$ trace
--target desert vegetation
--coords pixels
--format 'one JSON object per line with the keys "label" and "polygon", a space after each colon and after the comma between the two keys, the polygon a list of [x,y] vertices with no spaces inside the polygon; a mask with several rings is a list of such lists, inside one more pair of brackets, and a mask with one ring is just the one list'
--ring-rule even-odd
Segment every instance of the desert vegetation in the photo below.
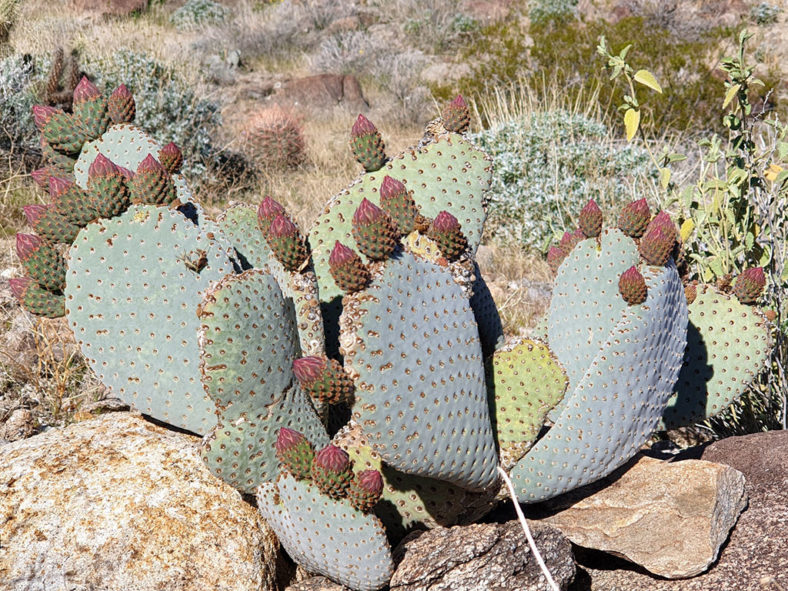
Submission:
{"label": "desert vegetation", "polygon": [[[0,4],[0,299],[0,423],[21,409],[29,413],[32,432],[101,412],[104,393],[62,323],[38,320],[20,310],[6,285],[22,273],[13,248],[15,233],[29,231],[22,206],[47,202],[48,196],[31,175],[43,159],[31,106],[48,104],[71,110],[70,96],[81,74],[108,90],[124,83],[136,96],[137,122],[163,144],[174,141],[184,153],[185,173],[201,203],[214,213],[232,201],[255,203],[268,194],[283,203],[302,227],[309,227],[328,198],[354,179],[357,168],[348,147],[349,129],[359,111],[385,125],[385,142],[392,152],[406,147],[439,112],[439,105],[460,92],[472,107],[471,140],[495,157],[493,187],[488,197],[489,219],[479,258],[508,334],[532,334],[549,297],[548,247],[576,226],[580,209],[591,197],[608,212],[645,197],[653,210],[668,209],[680,223],[685,261],[695,279],[721,284],[750,265],[763,265],[770,277],[764,303],[773,315],[774,352],[770,367],[744,398],[722,418],[698,427],[696,435],[710,437],[785,426],[788,350],[786,219],[778,204],[786,198],[787,139],[785,15],[776,3],[757,2],[726,9],[700,0],[678,1],[670,12],[651,0],[581,2],[562,0],[500,2],[283,0],[277,2],[192,0],[106,3],[77,0],[61,3],[3,0]],[[624,78],[628,66],[630,78],[643,69],[658,82],[661,92]],[[630,133],[623,116],[628,109],[639,112],[636,133]],[[753,36],[744,42],[739,33],[746,28]]]}

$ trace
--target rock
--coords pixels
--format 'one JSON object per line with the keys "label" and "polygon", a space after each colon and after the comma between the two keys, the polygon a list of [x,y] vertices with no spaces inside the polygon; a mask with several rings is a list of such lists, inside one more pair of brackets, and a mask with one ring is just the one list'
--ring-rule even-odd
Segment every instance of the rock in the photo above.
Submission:
{"label": "rock", "polygon": [[582,562],[585,571],[581,574],[589,583],[584,589],[595,591],[640,591],[646,589],[654,591],[785,591],[788,587],[788,471],[788,431],[776,431],[729,438],[715,443],[698,452],[694,452],[694,457],[726,464],[742,472],[746,480],[745,488],[749,498],[748,507],[741,515],[720,555],[718,562],[707,572],[692,579],[671,581],[656,579],[644,573],[600,563],[593,558]]}
{"label": "rock", "polygon": [[21,381],[29,380],[31,372],[35,371],[39,358],[34,335],[34,326],[35,318],[16,304],[15,306],[9,306],[9,316],[3,320],[8,327],[0,336],[0,361],[6,368],[10,375]]}
{"label": "rock", "polygon": [[128,413],[114,413],[3,446],[0,451],[0,588],[27,591],[57,589],[124,591],[219,589],[226,591],[262,591],[274,589],[278,541],[254,508],[243,500],[239,492],[212,476],[199,457],[197,438],[169,431]]}
{"label": "rock", "polygon": [[0,444],[16,441],[32,436],[36,431],[36,421],[32,412],[28,409],[18,408],[11,412],[7,419],[0,425]]}
{"label": "rock", "polygon": [[82,12],[94,12],[102,15],[123,16],[127,16],[136,12],[144,12],[148,6],[148,0],[72,0],[73,7]]}
{"label": "rock", "polygon": [[342,106],[355,111],[368,109],[369,104],[363,95],[359,80],[353,75],[321,74],[291,80],[281,85],[274,94],[270,96],[269,100],[281,106],[300,107],[311,109],[322,109]]}
{"label": "rock", "polygon": [[670,463],[642,456],[602,484],[594,486],[590,495],[587,488],[565,495],[547,506],[558,511],[542,520],[556,527],[574,543],[582,547],[605,551],[640,565],[653,573],[666,578],[682,578],[694,576],[706,570],[717,557],[719,550],[746,504],[745,479],[741,473],[731,467],[706,461],[692,460]]}
{"label": "rock", "polygon": [[[395,552],[395,560],[402,557],[390,583],[390,591],[470,591],[474,590],[519,591],[547,591],[549,586],[531,552],[519,522],[512,521],[504,524],[480,524],[432,529],[413,538],[405,538]],[[570,542],[554,528],[538,523],[531,523],[532,534],[552,576],[561,589],[567,589],[574,576],[575,569]]]}
{"label": "rock", "polygon": [[284,591],[345,591],[347,588],[342,585],[338,584],[323,576],[315,576],[289,586]]}

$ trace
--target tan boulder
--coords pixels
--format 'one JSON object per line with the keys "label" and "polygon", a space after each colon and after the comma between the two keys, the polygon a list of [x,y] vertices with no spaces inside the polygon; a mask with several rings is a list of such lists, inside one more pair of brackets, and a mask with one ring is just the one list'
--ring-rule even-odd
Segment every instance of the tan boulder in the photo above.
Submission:
{"label": "tan boulder", "polygon": [[704,571],[717,559],[720,549],[747,503],[744,476],[734,468],[706,461],[692,460],[671,463],[648,457],[641,457],[625,470],[616,474],[613,480],[589,495],[587,489],[563,497],[549,506],[558,511],[542,520],[556,527],[577,545],[614,554],[642,566],[650,572],[666,578],[682,578],[694,576]]}
{"label": "tan boulder", "polygon": [[203,464],[197,451],[198,438],[169,431],[128,413],[113,413],[0,447],[0,589],[27,591],[50,589],[100,589],[104,591],[183,590],[262,591],[274,589],[278,541],[257,512],[237,491],[214,477]]}

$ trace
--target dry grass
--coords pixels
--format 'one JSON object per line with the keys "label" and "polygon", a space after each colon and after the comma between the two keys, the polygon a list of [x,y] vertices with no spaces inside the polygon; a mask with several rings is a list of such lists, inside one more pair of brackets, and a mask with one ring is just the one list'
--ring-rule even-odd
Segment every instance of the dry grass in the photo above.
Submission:
{"label": "dry grass", "polygon": [[28,174],[24,172],[23,164],[15,162],[10,155],[6,162],[2,163],[2,169],[6,171],[0,177],[0,238],[12,237],[15,233],[23,229],[26,223],[22,210],[23,206],[35,203],[45,203],[45,193],[37,188]]}
{"label": "dry grass", "polygon": [[552,271],[542,257],[527,252],[516,246],[504,246],[492,245],[485,248],[486,252],[481,258],[480,267],[500,314],[505,334],[510,335],[530,335],[546,311],[549,304],[549,288],[553,279]]}

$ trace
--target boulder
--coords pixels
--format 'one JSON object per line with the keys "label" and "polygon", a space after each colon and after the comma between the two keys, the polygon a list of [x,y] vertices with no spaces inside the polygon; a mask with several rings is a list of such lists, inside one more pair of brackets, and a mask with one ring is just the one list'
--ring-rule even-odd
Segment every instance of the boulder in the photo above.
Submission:
{"label": "boulder", "polygon": [[293,79],[282,84],[268,100],[284,107],[296,107],[320,110],[340,106],[357,111],[364,111],[369,108],[369,104],[364,96],[358,79],[351,75],[325,74]]}
{"label": "boulder", "polygon": [[[504,591],[546,591],[550,588],[529,547],[519,522],[512,521],[502,524],[480,524],[434,529],[408,537],[395,550],[395,558],[399,563],[390,583],[390,591],[469,591],[473,590]],[[562,590],[566,590],[574,577],[575,569],[571,545],[555,528],[531,521],[530,526],[537,546],[552,576]]]}
{"label": "boulder", "polygon": [[782,591],[788,589],[788,474],[788,431],[776,431],[729,438],[712,444],[701,451],[690,452],[694,457],[728,465],[742,473],[746,480],[745,489],[749,497],[748,507],[741,515],[717,561],[708,572],[694,578],[674,581],[657,579],[645,573],[632,570],[621,564],[612,565],[609,560],[600,560],[600,556],[581,557],[582,577],[587,584],[581,588],[593,591],[639,591],[646,589],[654,591]]}
{"label": "boulder", "polygon": [[604,488],[595,487],[592,495],[586,488],[564,496],[548,505],[558,511],[542,520],[560,529],[573,543],[583,547],[605,551],[640,565],[655,574],[667,578],[682,578],[694,576],[706,570],[717,557],[721,547],[746,504],[745,479],[740,472],[728,466],[706,461],[690,460],[672,463],[641,456],[606,482]]}
{"label": "boulder", "polygon": [[215,478],[204,465],[198,453],[198,438],[169,431],[129,413],[113,413],[0,447],[0,588],[18,591],[42,591],[46,589],[125,591],[215,589],[225,591],[262,591],[275,589],[275,568],[279,542],[256,511],[235,489]]}

